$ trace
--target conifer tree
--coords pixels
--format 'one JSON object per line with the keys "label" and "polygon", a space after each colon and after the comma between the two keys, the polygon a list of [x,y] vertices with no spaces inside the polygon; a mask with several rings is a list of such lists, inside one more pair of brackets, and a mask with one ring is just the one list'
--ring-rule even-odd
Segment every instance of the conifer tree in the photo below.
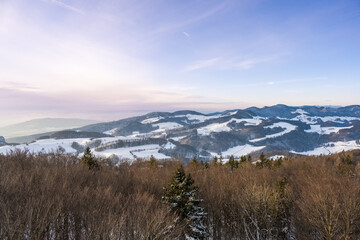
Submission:
{"label": "conifer tree", "polygon": [[211,164],[211,165],[216,166],[218,165],[218,161],[219,161],[217,156],[215,156],[212,161]]}
{"label": "conifer tree", "polygon": [[233,170],[233,169],[238,167],[238,164],[233,155],[231,155],[227,163],[227,164],[230,168],[232,172]]}
{"label": "conifer tree", "polygon": [[196,158],[195,156],[192,160],[191,158],[190,165],[192,169],[192,170],[196,171],[199,167],[199,163],[197,159]]}
{"label": "conifer tree", "polygon": [[278,195],[277,201],[276,202],[278,206],[278,211],[276,221],[276,226],[279,230],[278,233],[278,237],[282,239],[287,239],[291,229],[290,214],[291,203],[286,191],[287,179],[286,177],[282,177],[276,184],[276,188]]}
{"label": "conifer tree", "polygon": [[207,227],[203,224],[203,220],[206,215],[203,208],[198,205],[203,201],[196,198],[196,194],[198,190],[198,187],[193,185],[194,181],[189,174],[187,177],[182,166],[178,168],[168,187],[164,189],[163,200],[167,202],[171,207],[173,212],[175,212],[179,216],[178,221],[179,222],[187,221],[187,226],[182,237],[185,237],[187,239],[208,239]]}
{"label": "conifer tree", "polygon": [[205,170],[206,169],[210,168],[210,166],[208,162],[205,162],[204,165]]}
{"label": "conifer tree", "polygon": [[157,168],[157,159],[152,155],[151,155],[149,160],[149,164],[150,168]]}
{"label": "conifer tree", "polygon": [[88,146],[85,150],[85,152],[82,158],[81,157],[81,162],[84,166],[90,170],[99,170],[100,167],[98,163],[95,158],[91,152],[90,148]]}
{"label": "conifer tree", "polygon": [[260,160],[259,158],[260,161],[256,163],[256,166],[260,168],[266,167],[271,168],[272,164],[271,160],[270,160],[266,158],[264,153],[262,152],[260,156]]}

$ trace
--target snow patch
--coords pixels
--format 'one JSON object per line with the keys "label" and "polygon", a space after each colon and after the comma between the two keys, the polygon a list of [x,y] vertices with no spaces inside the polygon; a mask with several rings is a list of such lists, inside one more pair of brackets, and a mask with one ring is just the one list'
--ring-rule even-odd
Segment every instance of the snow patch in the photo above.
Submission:
{"label": "snow patch", "polygon": [[164,146],[163,144],[163,148],[168,149],[172,149],[176,147],[176,145],[170,142],[167,142]]}
{"label": "snow patch", "polygon": [[250,140],[250,142],[257,142],[262,141],[269,138],[275,138],[291,132],[292,131],[296,130],[297,126],[290,124],[286,122],[277,122],[279,123],[275,123],[269,126],[265,126],[264,128],[274,128],[279,127],[285,129],[284,131],[277,133],[269,135],[266,135],[266,136],[262,138],[254,139]]}
{"label": "snow patch", "polygon": [[171,137],[170,139],[174,140],[175,141],[179,141],[187,136],[180,136],[178,137]]}
{"label": "snow patch", "polygon": [[264,146],[255,146],[247,144],[245,145],[241,145],[230,148],[222,153],[223,156],[229,156],[233,155],[234,157],[238,157],[250,154],[251,152],[258,151],[266,147]]}
{"label": "snow patch", "polygon": [[295,114],[297,113],[302,115],[306,114],[310,114],[302,109],[297,109],[297,110],[290,113]]}
{"label": "snow patch", "polygon": [[108,157],[112,155],[116,155],[121,159],[125,159],[134,160],[138,158],[150,158],[151,155],[158,159],[164,159],[171,158],[159,152],[161,148],[161,146],[157,144],[147,144],[149,145],[144,145],[131,147],[127,147],[114,149],[108,149],[104,151],[100,152],[94,151],[94,155],[100,157]]}
{"label": "snow patch", "polygon": [[167,130],[179,128],[183,127],[184,126],[180,124],[175,122],[163,122],[165,123],[161,123],[153,124],[154,127],[159,127],[159,129],[162,129]]}
{"label": "snow patch", "polygon": [[227,122],[221,123],[216,123],[208,125],[204,127],[198,128],[197,131],[199,135],[208,135],[212,132],[226,132],[231,131],[231,128],[226,125],[230,122],[228,120]]}
{"label": "snow patch", "polygon": [[319,125],[310,125],[311,129],[305,130],[305,132],[311,133],[326,134],[337,133],[342,129],[349,129],[353,127],[354,126],[344,127],[322,127]]}
{"label": "snow patch", "polygon": [[113,128],[113,129],[103,132],[105,134],[113,135],[116,131],[118,128]]}
{"label": "snow patch", "polygon": [[261,124],[263,118],[259,117],[255,117],[251,119],[241,119],[231,118],[230,120],[223,123],[216,123],[208,125],[204,127],[202,127],[197,130],[199,135],[208,135],[212,132],[228,132],[232,130],[231,128],[227,126],[229,123],[234,122],[238,123],[245,122],[247,122],[243,125],[247,126],[251,126],[249,125],[255,126]]}
{"label": "snow patch", "polygon": [[149,118],[142,121],[140,122],[143,124],[150,124],[158,121],[165,118],[161,117],[155,117],[153,118]]}
{"label": "snow patch", "polygon": [[326,155],[340,152],[344,151],[348,151],[358,149],[360,149],[360,145],[355,142],[357,141],[347,141],[343,142],[339,141],[340,142],[330,142],[320,147],[314,149],[314,150],[303,152],[298,152],[292,151],[293,153],[305,155],[322,155],[320,154]]}
{"label": "snow patch", "polygon": [[[230,156],[232,155],[235,157],[239,157],[247,155],[253,152],[258,151],[266,147],[264,146],[255,146],[247,144],[243,145],[241,145],[229,148],[228,150],[222,152],[221,155],[222,156],[224,157],[223,161],[226,162],[228,161]],[[216,153],[210,152],[211,155],[215,157],[219,157],[221,156]]]}
{"label": "snow patch", "polygon": [[283,155],[275,155],[270,157],[267,159],[273,160],[277,160],[281,158],[283,159],[286,157]]}
{"label": "snow patch", "polygon": [[78,138],[76,139],[45,139],[39,140],[29,144],[22,144],[14,146],[9,146],[9,145],[1,147],[0,148],[0,154],[6,154],[11,152],[9,151],[15,151],[16,149],[23,150],[28,150],[32,153],[45,152],[43,153],[55,152],[60,149],[64,150],[67,153],[75,153],[78,151],[71,147],[71,146],[73,142],[77,142],[81,145],[85,145],[86,143],[90,141],[90,139]]}

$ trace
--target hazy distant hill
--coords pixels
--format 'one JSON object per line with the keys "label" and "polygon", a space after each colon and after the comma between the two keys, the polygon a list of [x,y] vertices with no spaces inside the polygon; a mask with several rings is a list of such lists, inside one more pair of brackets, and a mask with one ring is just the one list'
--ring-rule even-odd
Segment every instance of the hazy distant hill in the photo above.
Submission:
{"label": "hazy distant hill", "polygon": [[0,136],[0,147],[8,144],[6,142],[4,138],[4,137]]}
{"label": "hazy distant hill", "polygon": [[36,119],[20,123],[7,126],[0,128],[0,136],[4,136],[7,139],[19,137],[24,136],[39,134],[47,132],[53,132],[80,127],[98,122],[98,121],[82,119],[76,119],[54,118],[43,118],[41,119]]}

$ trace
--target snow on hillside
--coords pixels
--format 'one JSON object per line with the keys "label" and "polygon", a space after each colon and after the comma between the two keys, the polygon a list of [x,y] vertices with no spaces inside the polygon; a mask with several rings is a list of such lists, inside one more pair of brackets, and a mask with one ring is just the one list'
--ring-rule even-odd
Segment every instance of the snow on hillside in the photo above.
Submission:
{"label": "snow on hillside", "polygon": [[188,120],[197,122],[198,123],[203,122],[207,120],[221,117],[221,115],[215,115],[211,116],[199,115],[189,114],[185,114],[187,115],[177,115],[174,117],[186,117]]}
{"label": "snow on hillside", "polygon": [[266,118],[259,117],[255,116],[257,117],[254,117],[250,119],[233,119],[229,121],[236,121],[237,123],[246,122],[244,125],[247,126],[256,126],[262,123],[263,119],[264,119]]}
{"label": "snow on hillside", "polygon": [[273,160],[277,160],[281,158],[283,159],[286,157],[283,155],[274,155],[272,156],[271,156],[267,159]]}
{"label": "snow on hillside", "polygon": [[175,122],[163,122],[165,123],[160,123],[152,124],[152,126],[157,127],[159,127],[159,129],[167,130],[179,128],[184,126],[180,124]]}
{"label": "snow on hillside", "polygon": [[310,114],[302,109],[297,109],[297,110],[290,113],[295,114],[297,113],[301,115]]}
{"label": "snow on hillside", "polygon": [[170,142],[167,142],[166,144],[162,146],[163,148],[168,149],[172,149],[176,147],[176,145]]}
{"label": "snow on hillside", "polygon": [[77,151],[73,148],[71,146],[73,142],[76,142],[82,145],[84,145],[91,140],[85,138],[81,138],[79,139],[62,139],[58,140],[54,139],[47,139],[39,140],[33,143],[27,144],[22,144],[14,146],[6,146],[0,147],[0,154],[5,154],[10,153],[11,149],[13,151],[17,149],[24,150],[28,150],[33,153],[42,152],[46,153],[51,152],[55,152],[60,149],[58,148],[65,150],[66,153],[76,153]]}
{"label": "snow on hillside", "polygon": [[177,115],[174,117],[185,117],[189,120],[192,121],[196,121],[194,122],[199,123],[204,122],[211,119],[214,119],[222,117],[235,115],[238,111],[235,111],[224,114],[217,114],[209,116],[203,115],[190,114],[182,115]]}
{"label": "snow on hillside", "polygon": [[345,151],[360,149],[360,145],[355,142],[357,141],[350,141],[342,142],[338,141],[340,142],[331,142],[324,145],[313,150],[304,152],[297,152],[291,151],[294,153],[305,155],[319,155],[321,154],[326,155],[340,152]]}
{"label": "snow on hillside", "polygon": [[156,144],[147,144],[149,145],[144,145],[131,147],[127,147],[114,149],[110,149],[100,152],[98,152],[94,151],[95,156],[100,157],[108,157],[112,155],[116,155],[117,156],[121,159],[135,160],[137,158],[149,158],[152,154],[155,158],[160,159],[164,159],[171,158],[157,151],[161,150],[161,146]]}
{"label": "snow on hillside", "polygon": [[344,127],[322,127],[319,125],[310,125],[311,129],[305,130],[305,132],[311,133],[326,134],[337,133],[342,129],[349,129],[353,127],[354,126]]}
{"label": "snow on hillside", "polygon": [[113,129],[103,132],[104,134],[113,135],[116,131],[118,128],[113,128]]}
{"label": "snow on hillside", "polygon": [[318,123],[318,120],[324,122],[345,123],[346,121],[349,122],[353,121],[360,120],[360,118],[355,117],[351,117],[333,116],[327,116],[323,117],[315,116],[308,116],[309,113],[301,109],[297,109],[296,111],[290,113],[296,114],[296,113],[300,114],[289,120],[299,121],[303,122],[307,124],[314,124]]}
{"label": "snow on hillside", "polygon": [[223,123],[216,123],[208,125],[204,127],[198,128],[197,131],[199,135],[208,135],[212,132],[226,132],[231,131],[231,128],[226,125],[230,122],[225,122]]}
{"label": "snow on hillside", "polygon": [[153,117],[155,118],[150,118],[146,119],[141,122],[143,124],[149,124],[154,123],[162,119],[165,119],[162,117]]}
{"label": "snow on hillside", "polygon": [[227,126],[229,123],[233,122],[240,123],[245,122],[244,126],[256,126],[262,123],[262,119],[264,119],[265,118],[257,117],[253,117],[255,118],[247,119],[239,119],[233,118],[223,123],[218,123],[210,124],[204,127],[198,128],[197,130],[199,135],[208,135],[212,132],[228,132],[232,130],[231,128]]}
{"label": "snow on hillside", "polygon": [[300,121],[305,123],[308,124],[316,124],[317,122],[317,120],[312,118],[312,117],[307,116],[306,114],[308,114],[307,112],[301,109],[297,109],[297,110],[291,113],[295,114],[298,113],[299,115],[289,120],[298,121]]}
{"label": "snow on hillside", "polygon": [[246,145],[241,145],[230,148],[227,150],[222,152],[221,156],[227,157],[233,155],[234,157],[238,157],[250,154],[251,152],[258,151],[266,147],[264,146],[258,146],[260,147],[250,145],[248,144],[244,144]]}
{"label": "snow on hillside", "polygon": [[269,135],[266,135],[266,136],[262,138],[254,139],[250,140],[250,142],[257,142],[270,138],[275,138],[281,136],[290,132],[296,130],[297,126],[290,124],[286,122],[277,122],[279,123],[275,123],[269,126],[265,126],[264,128],[274,128],[279,127],[286,130],[281,132]]}

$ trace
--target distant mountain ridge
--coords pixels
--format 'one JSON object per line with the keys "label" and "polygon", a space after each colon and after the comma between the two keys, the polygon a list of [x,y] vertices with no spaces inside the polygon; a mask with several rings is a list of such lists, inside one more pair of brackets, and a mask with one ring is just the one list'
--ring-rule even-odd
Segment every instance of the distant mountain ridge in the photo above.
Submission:
{"label": "distant mountain ridge", "polygon": [[75,128],[99,122],[94,120],[80,119],[55,118],[39,118],[41,119],[36,119],[28,121],[7,126],[0,128],[0,135],[5,137],[6,139],[19,137],[43,133],[48,132],[54,132],[62,130]]}
{"label": "distant mountain ridge", "polygon": [[[193,157],[207,161],[216,156],[228,158],[231,154],[237,157],[251,153],[268,152],[307,154],[326,154],[340,151],[360,148],[360,105],[341,107],[304,106],[296,107],[279,104],[273,106],[260,108],[252,107],[245,109],[237,109],[207,114],[203,114],[195,111],[187,110],[172,112],[154,112],[144,115],[123,119],[116,121],[92,124],[59,133],[51,133],[27,147],[46,151],[60,146],[69,152],[78,153],[87,146],[91,146],[96,155],[118,159],[126,159],[147,158],[152,155],[158,158],[164,158],[175,157],[186,160]],[[1,147],[0,152],[4,152],[6,147]]]}

